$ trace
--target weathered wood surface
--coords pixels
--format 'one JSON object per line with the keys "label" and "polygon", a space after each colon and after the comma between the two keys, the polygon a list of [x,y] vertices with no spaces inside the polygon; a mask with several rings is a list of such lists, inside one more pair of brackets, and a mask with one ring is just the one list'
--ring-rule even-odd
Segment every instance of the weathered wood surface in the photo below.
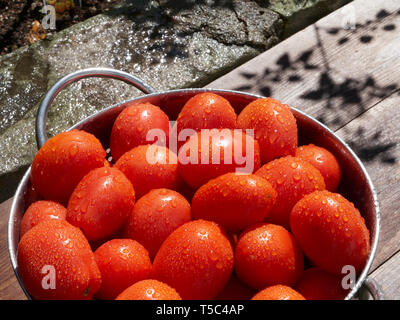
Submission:
{"label": "weathered wood surface", "polygon": [[20,287],[12,269],[9,257],[8,251],[7,232],[7,228],[9,212],[10,206],[11,208],[12,198],[0,204],[0,300],[9,299],[25,299],[25,295]]}
{"label": "weathered wood surface", "polygon": [[[380,265],[396,252],[400,250],[400,134],[400,90],[393,94],[356,119],[352,121],[337,132],[344,139],[352,142],[355,151],[364,157],[364,163],[370,175],[378,194],[382,218],[381,225],[380,239],[376,256],[372,268],[373,269]],[[400,282],[400,273],[397,277]],[[400,291],[398,297],[400,300]]]}
{"label": "weathered wood surface", "polygon": [[[379,247],[370,275],[382,286],[387,298],[400,300],[400,87],[400,2],[396,0],[357,0],[335,12],[207,86],[217,88],[235,89],[274,97],[294,106],[323,121],[348,142],[364,162],[377,190],[381,208],[382,222]],[[0,299],[20,299],[24,297],[11,268],[7,250],[6,232],[8,213],[11,200],[0,205]],[[344,26],[346,22],[355,23],[355,29],[346,30]]]}
{"label": "weathered wood surface", "polygon": [[376,281],[375,282],[379,284],[386,299],[395,300],[400,300],[400,283],[399,279],[400,271],[400,253],[397,253],[369,276]]}

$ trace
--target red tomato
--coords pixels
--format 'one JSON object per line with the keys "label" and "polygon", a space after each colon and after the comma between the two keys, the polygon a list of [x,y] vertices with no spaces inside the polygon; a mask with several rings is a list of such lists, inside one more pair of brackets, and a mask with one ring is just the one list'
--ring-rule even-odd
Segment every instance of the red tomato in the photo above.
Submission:
{"label": "red tomato", "polygon": [[44,200],[35,202],[29,206],[24,215],[21,221],[20,228],[20,238],[29,230],[41,222],[46,220],[53,219],[64,220],[66,219],[67,209],[59,203],[51,201],[45,201]]}
{"label": "red tomato", "polygon": [[235,130],[225,129],[219,130],[215,129],[208,132],[203,130],[194,135],[180,148],[178,156],[179,160],[179,173],[188,185],[196,189],[210,180],[228,172],[239,171],[241,173],[251,173],[260,167],[260,157],[258,144],[251,136],[247,135],[240,130]]}
{"label": "red tomato", "polygon": [[[110,147],[112,156],[115,162],[126,152],[140,145],[151,144],[155,142],[160,145],[167,146],[169,135],[169,118],[159,107],[147,102],[145,103],[135,104],[131,104],[121,112],[115,121],[112,130],[110,138]],[[154,128],[160,130],[163,135],[163,139],[154,141],[154,139],[147,139],[147,133]]]}
{"label": "red tomato", "polygon": [[47,141],[35,156],[32,164],[31,179],[34,188],[47,200],[54,200],[66,205],[72,192],[81,179],[90,171],[96,168],[103,166],[106,155],[105,151],[98,139],[93,135],[83,131],[77,130],[73,130],[56,135]]}
{"label": "red tomato", "polygon": [[114,168],[101,167],[92,171],[84,177],[75,189],[68,204],[67,221],[73,225],[81,228],[85,235],[89,241],[97,240],[105,238],[111,235],[120,229],[129,215],[133,207],[135,200],[135,192],[131,184],[121,171]]}
{"label": "red tomato", "polygon": [[256,292],[255,291],[255,290],[249,287],[242,282],[234,275],[232,275],[232,276],[228,283],[222,291],[215,299],[218,300],[248,300],[252,298]]}
{"label": "red tomato", "polygon": [[102,283],[100,288],[96,295],[97,298],[102,299],[115,299],[119,293],[138,281],[146,279],[150,276],[151,270],[151,263],[148,252],[142,245],[135,241],[130,239],[113,239],[100,246],[94,253],[96,262],[101,272]]}
{"label": "red tomato", "polygon": [[253,300],[305,300],[305,298],[299,293],[291,288],[287,286],[281,285],[276,285],[274,286],[268,287],[256,294],[252,299]]}
{"label": "red tomato", "polygon": [[279,157],[290,155],[295,155],[298,141],[296,120],[288,106],[278,101],[271,98],[265,98],[256,100],[252,102],[242,110],[238,117],[237,122],[239,128],[246,129],[254,129],[255,138],[260,145],[261,157],[262,162],[265,163]]}
{"label": "red tomato", "polygon": [[305,270],[299,282],[296,286],[296,290],[304,296],[308,300],[342,300],[347,296],[348,291],[343,289],[342,284],[341,284],[343,275],[340,276],[329,273],[317,267],[314,267],[309,269]]}
{"label": "red tomato", "polygon": [[230,242],[225,234],[219,226],[213,222],[201,220],[197,220],[186,223],[177,229],[164,241],[155,258],[153,264],[153,277],[175,288],[183,299],[213,299],[220,293],[227,283],[231,275],[234,261],[233,252]]}
{"label": "red tomato", "polygon": [[335,192],[339,184],[341,177],[341,170],[338,162],[332,153],[325,149],[311,144],[310,145],[302,146],[296,149],[296,157],[300,158],[312,164],[315,168],[319,170],[324,179],[325,184],[328,191]]}
{"label": "red tomato", "polygon": [[330,191],[316,191],[306,196],[295,205],[290,216],[290,225],[293,233],[307,257],[317,266],[329,272],[337,274],[341,274],[343,266],[349,265],[354,267],[356,272],[361,271],[365,265],[370,251],[370,245],[369,232],[362,217],[354,205],[339,194],[328,192]]}
{"label": "red tomato", "polygon": [[36,299],[71,299],[75,300],[82,299],[91,299],[100,287],[101,283],[101,276],[88,242],[81,231],[77,228],[72,226],[67,221],[51,219],[42,222],[25,233],[18,246],[18,272],[25,287],[30,294]]}
{"label": "red tomato", "polygon": [[325,189],[325,185],[324,180],[320,172],[307,162],[298,158],[288,156],[270,162],[261,167],[255,174],[267,180],[277,192],[277,200],[275,204],[265,221],[268,222],[281,225],[287,228],[289,227],[289,221],[290,213],[293,207],[303,196],[316,190],[321,190]]}
{"label": "red tomato", "polygon": [[200,188],[195,194],[192,201],[192,214],[194,219],[202,219],[214,221],[219,223],[229,231],[237,232],[255,223],[262,221],[270,211],[276,200],[276,192],[267,181],[255,175],[243,175],[232,173],[228,173],[215,179],[211,180]]}
{"label": "red tomato", "polygon": [[181,300],[181,298],[174,288],[172,288],[166,284],[156,280],[143,280],[134,284],[121,293],[115,300]]}
{"label": "red tomato", "polygon": [[141,197],[135,205],[124,230],[124,237],[134,239],[143,245],[149,252],[151,258],[153,258],[164,241],[173,231],[183,224],[191,220],[191,208],[189,202],[181,195],[173,190],[165,189],[155,189]]}
{"label": "red tomato", "polygon": [[150,191],[152,189],[160,188],[177,189],[180,183],[180,180],[178,172],[178,160],[176,155],[167,148],[153,145],[145,145],[143,146],[139,146],[124,154],[117,162],[114,167],[122,171],[131,182],[135,190],[137,198],[139,198]]}
{"label": "red tomato", "polygon": [[261,289],[275,284],[294,285],[299,279],[303,271],[304,265],[304,260],[301,250],[293,236],[284,228],[280,226],[271,224],[259,224],[245,230],[240,236],[235,249],[235,268],[237,276],[245,283],[256,289]]}
{"label": "red tomato", "polygon": [[217,129],[228,128],[232,129],[236,128],[236,120],[237,116],[233,108],[226,99],[216,94],[209,92],[201,93],[196,95],[187,101],[177,118],[177,131],[178,137],[183,129],[193,129],[194,131],[198,131],[202,129]]}

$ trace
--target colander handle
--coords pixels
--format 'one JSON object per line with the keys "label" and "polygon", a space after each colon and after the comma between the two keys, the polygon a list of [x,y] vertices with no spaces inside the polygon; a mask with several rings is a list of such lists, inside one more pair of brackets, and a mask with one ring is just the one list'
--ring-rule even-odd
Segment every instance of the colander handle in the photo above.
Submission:
{"label": "colander handle", "polygon": [[73,83],[85,78],[91,78],[95,77],[104,78],[110,78],[123,81],[134,86],[146,94],[157,92],[155,91],[156,90],[138,78],[125,72],[113,69],[105,68],[90,68],[74,72],[69,74],[56,82],[47,93],[41,103],[38,110],[36,120],[36,139],[39,150],[47,140],[46,127],[47,114],[50,107],[54,100],[61,90]]}
{"label": "colander handle", "polygon": [[359,298],[363,300],[368,300],[369,296],[372,296],[373,300],[385,300],[385,297],[383,291],[375,280],[369,277],[367,277],[364,282],[360,290],[359,294]]}

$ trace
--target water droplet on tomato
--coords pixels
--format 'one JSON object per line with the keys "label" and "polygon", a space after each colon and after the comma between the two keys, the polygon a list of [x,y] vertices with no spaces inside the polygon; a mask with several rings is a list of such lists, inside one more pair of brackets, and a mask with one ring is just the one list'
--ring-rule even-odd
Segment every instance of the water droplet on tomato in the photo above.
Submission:
{"label": "water droplet on tomato", "polygon": [[75,156],[78,153],[79,149],[78,145],[74,144],[70,146],[69,149],[69,153],[71,156]]}

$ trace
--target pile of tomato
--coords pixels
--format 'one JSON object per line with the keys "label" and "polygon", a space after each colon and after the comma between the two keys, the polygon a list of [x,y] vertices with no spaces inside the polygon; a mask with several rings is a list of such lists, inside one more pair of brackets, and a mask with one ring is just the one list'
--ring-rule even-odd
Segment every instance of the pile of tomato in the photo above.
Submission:
{"label": "pile of tomato", "polygon": [[[153,299],[253,299],[270,300],[293,299],[344,299],[348,290],[342,286],[342,268],[349,265],[357,273],[363,269],[370,252],[369,232],[357,208],[337,192],[341,177],[340,164],[331,152],[314,144],[299,146],[296,120],[288,106],[272,98],[258,99],[250,103],[237,115],[228,100],[208,91],[193,97],[183,106],[172,131],[169,119],[159,106],[146,103],[130,103],[116,118],[109,140],[109,155],[95,136],[84,131],[74,130],[59,134],[48,140],[35,156],[31,169],[32,192],[39,196],[26,210],[21,222],[18,252],[18,273],[27,290],[34,299],[116,299],[124,300]],[[176,151],[171,146],[171,136],[181,137],[187,128],[191,133],[178,140]],[[164,133],[151,141],[148,133],[154,129]]]}

